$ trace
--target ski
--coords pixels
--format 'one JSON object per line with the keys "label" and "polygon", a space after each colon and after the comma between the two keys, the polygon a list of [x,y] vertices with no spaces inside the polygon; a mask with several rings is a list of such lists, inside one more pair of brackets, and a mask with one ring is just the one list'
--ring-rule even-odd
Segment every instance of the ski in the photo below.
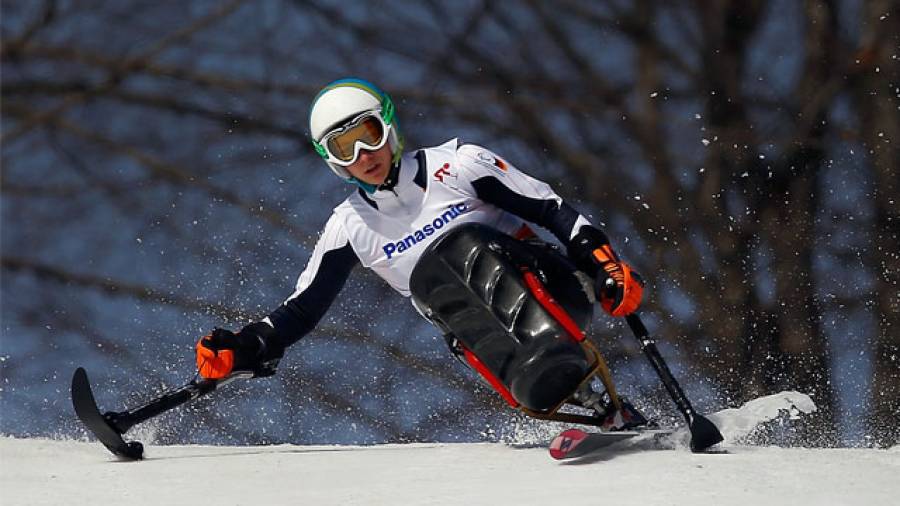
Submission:
{"label": "ski", "polygon": [[551,441],[549,448],[550,456],[557,460],[577,459],[619,442],[641,436],[664,437],[674,433],[674,429],[653,429],[600,432],[586,432],[575,427],[562,432]]}
{"label": "ski", "polygon": [[87,374],[84,368],[79,367],[75,372],[72,379],[71,390],[72,399],[76,415],[94,436],[108,449],[114,454],[124,460],[140,460],[143,456],[143,445],[139,442],[127,442],[122,438],[122,434],[110,421],[107,417],[100,413],[95,400]]}

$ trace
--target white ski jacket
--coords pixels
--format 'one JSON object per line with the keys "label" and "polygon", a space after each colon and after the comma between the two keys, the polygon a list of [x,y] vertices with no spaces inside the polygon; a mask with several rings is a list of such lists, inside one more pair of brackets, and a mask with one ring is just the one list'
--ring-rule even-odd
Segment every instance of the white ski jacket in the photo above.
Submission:
{"label": "white ski jacket", "polygon": [[385,183],[370,195],[360,189],[335,208],[292,295],[263,321],[272,325],[286,347],[312,330],[336,298],[352,269],[359,264],[374,271],[401,295],[408,297],[410,275],[419,257],[434,240],[448,230],[463,223],[475,222],[487,225],[514,236],[524,237],[532,234],[525,222],[531,222],[550,230],[566,247],[583,225],[591,224],[569,206],[545,183],[526,175],[492,152],[478,145],[460,144],[454,139],[440,146],[423,149],[404,155]]}

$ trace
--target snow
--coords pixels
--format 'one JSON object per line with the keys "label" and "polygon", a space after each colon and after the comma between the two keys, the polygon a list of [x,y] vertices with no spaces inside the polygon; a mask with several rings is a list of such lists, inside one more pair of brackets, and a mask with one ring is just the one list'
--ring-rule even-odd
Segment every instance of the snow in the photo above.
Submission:
{"label": "snow", "polygon": [[790,391],[759,398],[749,401],[738,409],[726,409],[713,414],[709,418],[729,440],[733,441],[751,433],[761,422],[777,418],[782,413],[786,413],[790,419],[798,419],[801,415],[814,412],[817,408],[809,396],[795,391]]}
{"label": "snow", "polygon": [[455,504],[556,504],[569,505],[612,503],[719,505],[763,504],[871,505],[894,504],[899,493],[900,450],[788,449],[769,447],[731,447],[726,454],[693,454],[686,450],[665,450],[613,448],[587,463],[571,464],[554,462],[543,448],[518,449],[499,443],[382,445],[367,447],[286,446],[242,447],[174,446],[148,448],[148,458],[140,462],[117,462],[104,453],[105,449],[86,442],[1,438],[0,452],[3,456],[0,501],[3,505],[200,504],[232,505],[279,504]]}
{"label": "snow", "polygon": [[271,505],[285,504],[436,505],[558,504],[562,506],[608,504],[772,505],[790,504],[845,505],[893,505],[900,494],[900,446],[887,450],[754,447],[736,443],[761,421],[786,413],[793,418],[816,409],[807,396],[794,392],[785,392],[711,415],[728,439],[718,454],[691,454],[681,442],[664,448],[646,441],[626,441],[577,462],[556,462],[549,457],[545,448],[524,448],[498,443],[381,445],[371,446],[267,446],[263,447],[193,446],[148,446],[144,462],[118,462],[97,442],[0,437],[0,505],[162,504]]}

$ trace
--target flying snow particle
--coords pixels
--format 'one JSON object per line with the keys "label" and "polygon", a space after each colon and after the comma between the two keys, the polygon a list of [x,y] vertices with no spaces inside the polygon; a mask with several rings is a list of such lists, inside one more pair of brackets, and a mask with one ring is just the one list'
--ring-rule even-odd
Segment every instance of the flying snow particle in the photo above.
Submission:
{"label": "flying snow particle", "polygon": [[704,138],[701,141],[701,142],[704,146],[708,146],[710,143],[710,141],[708,139]]}

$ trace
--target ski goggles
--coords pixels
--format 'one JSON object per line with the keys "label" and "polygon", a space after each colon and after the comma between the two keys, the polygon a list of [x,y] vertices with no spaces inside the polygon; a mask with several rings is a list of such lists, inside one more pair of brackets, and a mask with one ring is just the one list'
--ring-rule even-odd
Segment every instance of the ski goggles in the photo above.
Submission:
{"label": "ski goggles", "polygon": [[389,136],[390,126],[384,119],[380,110],[372,110],[363,113],[355,117],[343,125],[325,134],[319,142],[313,141],[315,149],[326,161],[345,167],[351,165],[357,160],[362,149],[371,150],[377,150],[384,146]]}

